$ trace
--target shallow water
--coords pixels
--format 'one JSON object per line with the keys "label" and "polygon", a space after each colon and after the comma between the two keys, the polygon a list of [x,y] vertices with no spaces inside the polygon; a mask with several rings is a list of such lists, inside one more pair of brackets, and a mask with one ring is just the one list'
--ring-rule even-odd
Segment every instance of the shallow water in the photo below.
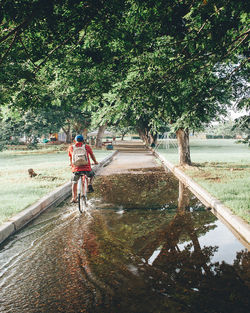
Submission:
{"label": "shallow water", "polygon": [[148,169],[137,171],[137,175],[124,174],[96,178],[94,187],[96,191],[89,201],[89,215],[80,215],[76,207],[66,202],[58,207],[50,209],[24,229],[2,245],[0,252],[0,312],[21,313],[45,312],[134,313],[191,312],[249,312],[249,253],[225,226],[179,183],[170,174],[157,170]]}

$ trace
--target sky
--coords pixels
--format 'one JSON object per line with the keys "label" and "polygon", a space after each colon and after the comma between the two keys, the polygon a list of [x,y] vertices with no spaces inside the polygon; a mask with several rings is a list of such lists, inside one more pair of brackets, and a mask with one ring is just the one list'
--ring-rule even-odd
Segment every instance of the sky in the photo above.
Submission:
{"label": "sky", "polygon": [[234,112],[236,111],[231,110],[228,112],[228,116],[232,118],[233,120],[239,117],[247,114],[247,111],[245,110]]}

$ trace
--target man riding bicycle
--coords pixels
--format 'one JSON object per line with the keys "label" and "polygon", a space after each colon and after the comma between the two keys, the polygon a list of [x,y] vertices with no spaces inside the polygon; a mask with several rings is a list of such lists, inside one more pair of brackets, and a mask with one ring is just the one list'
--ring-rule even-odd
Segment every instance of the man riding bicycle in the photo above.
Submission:
{"label": "man riding bicycle", "polygon": [[[77,203],[77,182],[79,179],[81,174],[84,174],[90,179],[88,187],[88,192],[94,192],[94,190],[92,186],[92,182],[95,174],[91,168],[91,165],[89,155],[95,164],[99,164],[98,163],[90,146],[86,144],[84,144],[84,137],[81,135],[77,135],[74,140],[75,144],[70,146],[68,150],[68,154],[70,159],[70,163],[72,171],[72,179],[71,177],[72,185],[72,198],[71,202]],[[80,158],[84,156],[85,160],[86,161],[81,161]]]}

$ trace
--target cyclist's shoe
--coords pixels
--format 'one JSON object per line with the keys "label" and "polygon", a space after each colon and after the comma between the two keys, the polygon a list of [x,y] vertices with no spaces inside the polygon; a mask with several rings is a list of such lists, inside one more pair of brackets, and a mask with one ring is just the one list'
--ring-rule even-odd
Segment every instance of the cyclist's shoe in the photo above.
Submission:
{"label": "cyclist's shoe", "polygon": [[90,193],[94,192],[94,190],[92,186],[93,185],[88,185],[88,193]]}
{"label": "cyclist's shoe", "polygon": [[71,199],[70,203],[77,203],[77,200],[75,199]]}

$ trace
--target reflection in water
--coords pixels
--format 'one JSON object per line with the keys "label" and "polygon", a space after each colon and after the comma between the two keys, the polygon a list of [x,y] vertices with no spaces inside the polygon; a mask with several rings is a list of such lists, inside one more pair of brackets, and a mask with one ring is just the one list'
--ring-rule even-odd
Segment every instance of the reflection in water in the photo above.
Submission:
{"label": "reflection in water", "polygon": [[189,191],[181,181],[179,181],[179,187],[178,204],[178,210],[179,212],[187,210],[189,208],[190,198],[190,193]]}
{"label": "reflection in water", "polygon": [[[66,204],[47,212],[2,247],[1,253],[0,270],[1,279],[0,284],[0,312],[23,313],[43,312],[134,313],[193,312],[249,312],[249,254],[237,240],[231,244],[230,254],[227,258],[228,262],[213,262],[213,256],[223,248],[223,240],[216,245],[212,245],[205,239],[223,226],[211,213],[202,209],[201,204],[188,193],[183,186],[179,186],[180,193],[178,196],[178,183],[168,176],[169,185],[164,185],[162,178],[167,174],[161,173],[153,185],[149,173],[129,177],[129,185],[126,185],[126,179],[115,177],[106,178],[106,184],[102,186],[102,179],[97,180],[95,189],[100,185],[98,197],[91,200],[93,206],[91,219],[79,215],[76,207],[70,207]],[[143,203],[143,209],[133,209],[133,199]],[[110,204],[109,209],[103,210],[103,199]],[[143,184],[149,196],[144,198]],[[157,198],[161,198],[151,208],[153,198],[155,202]],[[229,231],[223,227],[223,232],[231,236]],[[161,197],[157,188],[161,188]],[[118,195],[116,199],[112,190]],[[123,188],[123,194],[118,187]],[[135,187],[138,193],[136,198]]]}
{"label": "reflection in water", "polygon": [[129,173],[115,175],[103,176],[102,178],[95,181],[95,191],[96,189],[95,197],[99,197],[102,199],[102,203],[105,203],[109,208],[113,207],[114,208],[121,207],[129,209],[157,208],[172,207],[176,207],[176,200],[178,196],[178,181],[171,174],[167,174],[160,168],[147,168],[143,169],[133,170],[133,176]]}

